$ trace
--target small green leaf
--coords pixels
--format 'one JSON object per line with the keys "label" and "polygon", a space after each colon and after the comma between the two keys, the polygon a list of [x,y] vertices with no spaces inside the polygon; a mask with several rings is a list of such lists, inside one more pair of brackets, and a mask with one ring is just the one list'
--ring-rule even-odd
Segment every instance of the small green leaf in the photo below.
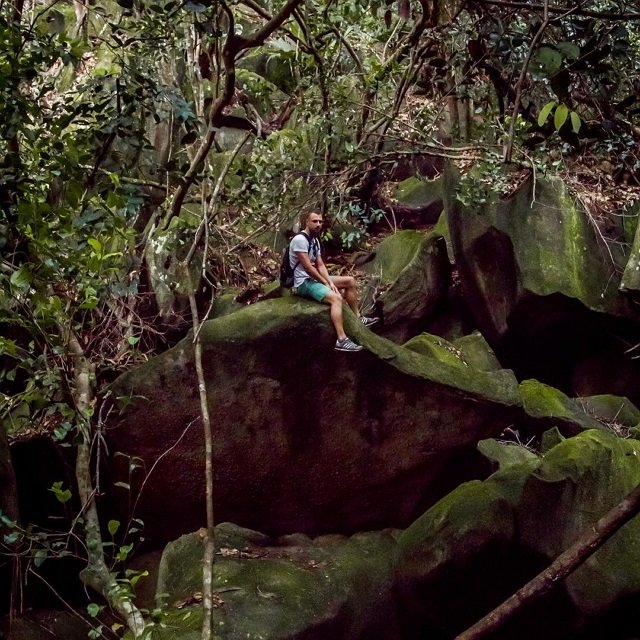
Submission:
{"label": "small green leaf", "polygon": [[133,548],[133,544],[128,544],[130,545],[123,545],[119,550],[117,555],[117,559],[122,562],[124,562]]}
{"label": "small green leaf", "polygon": [[130,490],[130,485],[127,483],[118,481],[120,482],[114,482],[114,486],[123,488],[127,490]]}
{"label": "small green leaf", "polygon": [[36,567],[40,567],[46,559],[47,557],[47,551],[44,549],[39,549],[35,552],[34,557],[34,563]]}
{"label": "small green leaf", "polygon": [[22,265],[18,270],[13,272],[10,279],[10,282],[13,287],[23,290],[29,287],[31,280],[31,273],[26,265]]}
{"label": "small green leaf", "polygon": [[100,254],[102,251],[102,245],[99,240],[98,240],[94,238],[90,238],[87,240],[87,244],[88,244],[93,248],[96,253]]}
{"label": "small green leaf", "polygon": [[578,133],[581,127],[581,120],[579,116],[575,111],[571,111],[570,116],[572,127],[574,133]]}
{"label": "small green leaf", "polygon": [[545,124],[550,114],[557,104],[556,101],[550,101],[544,105],[539,114],[538,119],[538,124],[541,128]]}
{"label": "small green leaf", "polygon": [[134,345],[138,343],[140,339],[139,337],[131,336],[129,337],[128,337],[127,341],[130,345]]}
{"label": "small green leaf", "polygon": [[554,125],[557,132],[562,126],[563,126],[567,119],[569,111],[568,107],[564,104],[560,104],[556,109],[554,116]]}
{"label": "small green leaf", "polygon": [[120,524],[120,522],[116,520],[109,520],[108,525],[108,530],[111,536],[116,535],[114,534],[118,531]]}
{"label": "small green leaf", "polygon": [[87,611],[90,616],[94,618],[99,614],[102,608],[101,606],[95,603],[89,603],[87,606]]}

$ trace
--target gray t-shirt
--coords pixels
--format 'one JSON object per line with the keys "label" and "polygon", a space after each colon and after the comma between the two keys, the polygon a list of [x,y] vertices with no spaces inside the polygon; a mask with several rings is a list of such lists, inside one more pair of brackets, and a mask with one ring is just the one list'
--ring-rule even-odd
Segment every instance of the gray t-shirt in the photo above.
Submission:
{"label": "gray t-shirt", "polygon": [[296,265],[294,271],[294,282],[293,287],[296,288],[300,286],[304,280],[311,278],[297,258],[296,252],[302,252],[309,253],[309,258],[312,264],[315,264],[317,257],[321,252],[319,241],[315,238],[311,238],[311,245],[304,235],[298,233],[293,237],[289,246],[289,256],[290,266],[293,267]]}

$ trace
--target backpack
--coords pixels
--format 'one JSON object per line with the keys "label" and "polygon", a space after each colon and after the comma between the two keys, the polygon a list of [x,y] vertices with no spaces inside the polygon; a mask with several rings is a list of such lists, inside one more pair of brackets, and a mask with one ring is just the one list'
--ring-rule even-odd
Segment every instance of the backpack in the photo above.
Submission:
{"label": "backpack", "polygon": [[[289,254],[290,242],[283,250],[280,268],[280,274],[279,278],[281,287],[290,288],[294,285],[294,271],[299,263],[297,260],[293,267],[290,265]],[[312,240],[305,232],[300,232],[294,235],[291,240],[297,235],[303,235],[309,243],[309,252],[311,249]]]}

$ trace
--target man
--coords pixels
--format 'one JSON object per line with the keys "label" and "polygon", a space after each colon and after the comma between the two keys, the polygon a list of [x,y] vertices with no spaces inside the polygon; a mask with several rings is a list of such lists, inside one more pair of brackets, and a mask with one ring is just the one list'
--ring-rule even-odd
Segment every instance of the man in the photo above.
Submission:
{"label": "man", "polygon": [[294,273],[293,293],[330,305],[330,316],[337,335],[336,350],[350,352],[360,351],[363,347],[348,338],[344,330],[342,306],[343,297],[364,326],[371,326],[379,321],[379,318],[360,317],[355,279],[350,276],[330,276],[322,258],[320,244],[318,238],[322,230],[323,219],[321,214],[314,212],[307,212],[301,218],[301,230],[309,237],[310,241],[300,233],[293,237],[289,247],[289,261]]}

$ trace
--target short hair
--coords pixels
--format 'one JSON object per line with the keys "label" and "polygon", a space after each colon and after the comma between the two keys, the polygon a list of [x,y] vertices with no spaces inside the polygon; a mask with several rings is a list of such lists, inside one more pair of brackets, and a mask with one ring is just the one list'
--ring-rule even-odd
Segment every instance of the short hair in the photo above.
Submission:
{"label": "short hair", "polygon": [[308,219],[309,219],[310,215],[315,214],[322,216],[322,214],[318,211],[312,209],[312,210],[305,211],[300,214],[299,221],[300,225],[300,229],[304,229],[306,227]]}

